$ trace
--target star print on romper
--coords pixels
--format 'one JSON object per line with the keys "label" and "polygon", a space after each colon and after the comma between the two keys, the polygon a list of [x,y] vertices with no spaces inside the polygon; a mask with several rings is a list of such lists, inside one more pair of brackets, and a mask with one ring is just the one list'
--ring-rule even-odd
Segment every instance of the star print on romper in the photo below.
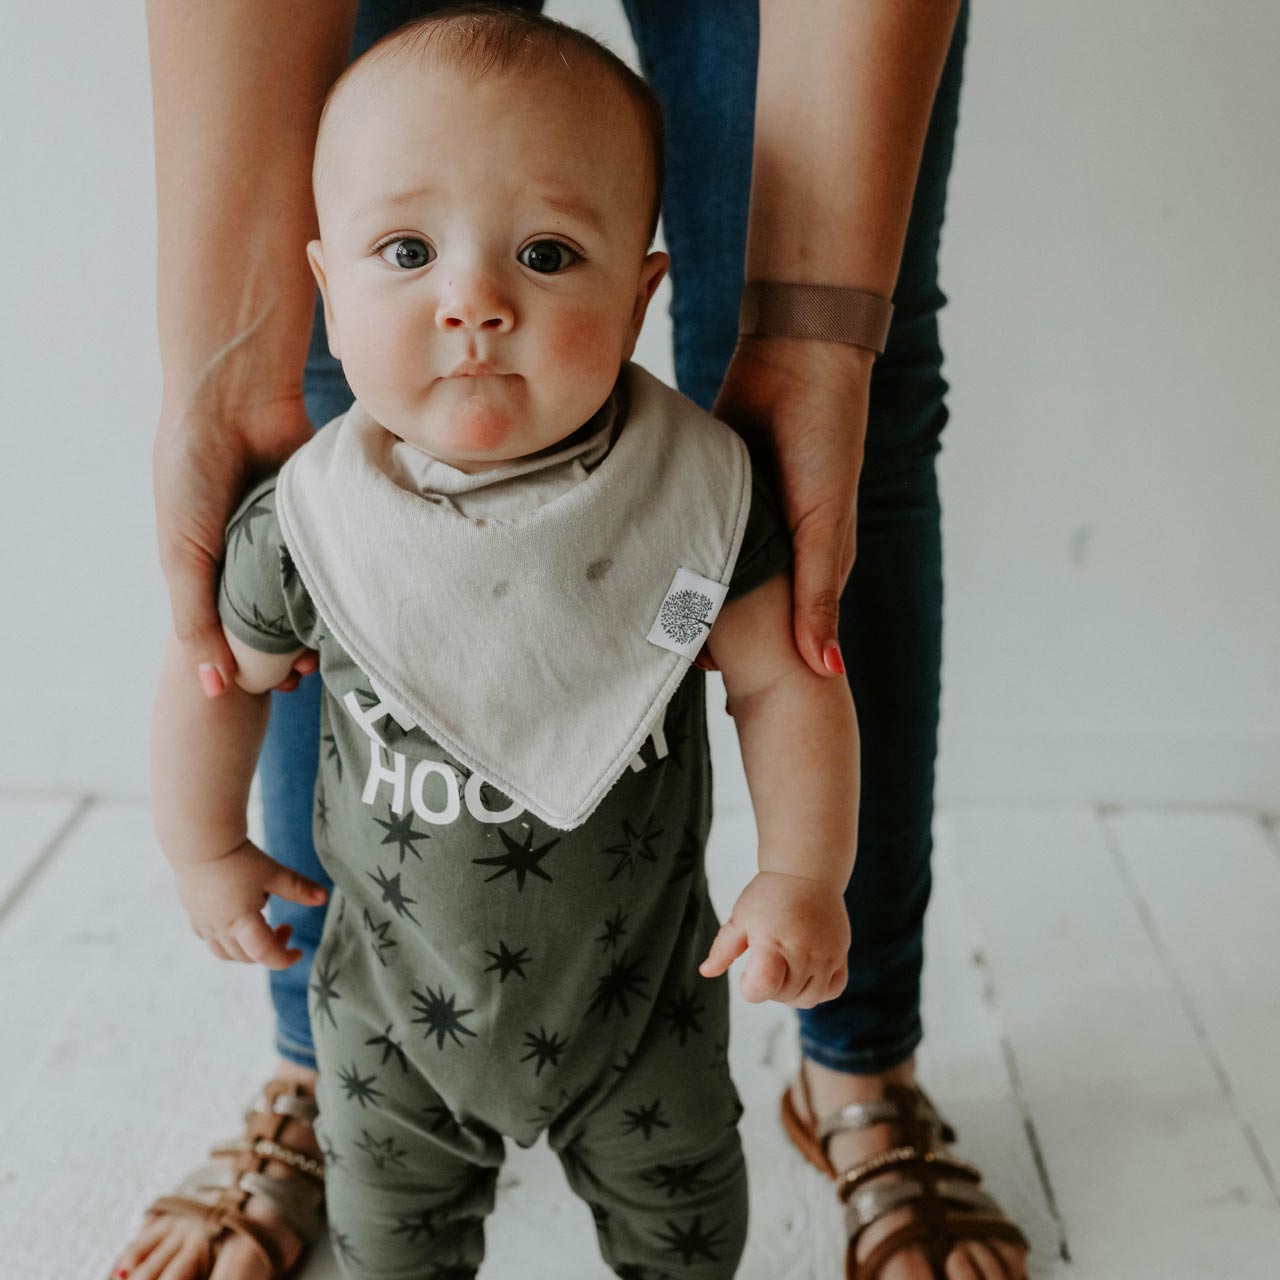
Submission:
{"label": "star print on romper", "polygon": [[624,834],[624,841],[601,851],[606,856],[615,856],[618,860],[608,880],[612,881],[625,869],[628,873],[628,879],[634,879],[635,869],[640,859],[656,864],[657,858],[650,844],[663,834],[662,829],[655,831],[649,831],[650,820],[646,819],[644,831],[637,833],[632,827],[629,821],[624,819],[622,823]]}
{"label": "star print on romper", "polygon": [[628,1110],[624,1110],[624,1117],[621,1123],[625,1133],[641,1132],[645,1141],[649,1141],[655,1128],[671,1128],[670,1123],[661,1115],[661,1099],[655,1099],[652,1103]]}
{"label": "star print on romper", "polygon": [[330,1240],[333,1250],[341,1256],[345,1261],[359,1265],[360,1261],[359,1256],[349,1243],[349,1237],[335,1228],[330,1228]]}
{"label": "star print on romper", "polygon": [[659,1164],[641,1174],[641,1180],[648,1184],[665,1191],[668,1198],[672,1198],[677,1195],[691,1195],[702,1189],[711,1185],[710,1181],[698,1176],[707,1161],[701,1161],[695,1163],[677,1164],[673,1165]]}
{"label": "star print on romper", "polygon": [[366,1129],[361,1128],[362,1139],[355,1143],[355,1147],[366,1154],[376,1169],[381,1170],[387,1167],[399,1168],[404,1166],[404,1159],[407,1154],[407,1148],[396,1148],[394,1136],[389,1136],[385,1139],[377,1139]]}
{"label": "star print on romper", "polygon": [[451,1111],[442,1103],[437,1103],[422,1109],[431,1119],[431,1133],[437,1133],[443,1131],[453,1138],[460,1135],[462,1131],[461,1126]]}
{"label": "star print on romper", "polygon": [[642,986],[648,985],[650,978],[639,975],[639,970],[647,957],[632,961],[625,956],[611,962],[609,972],[599,978],[586,1012],[592,1012],[599,1008],[602,1022],[606,1021],[616,1002],[624,1017],[630,1017],[629,996],[635,996],[648,1001],[650,997],[642,990]]}
{"label": "star print on romper", "polygon": [[549,1063],[554,1067],[559,1067],[559,1057],[568,1044],[568,1040],[561,1041],[558,1032],[549,1033],[540,1025],[537,1033],[526,1031],[524,1035],[524,1047],[530,1050],[521,1058],[522,1062],[536,1059],[536,1076],[540,1076],[542,1068]]}
{"label": "star print on romper", "polygon": [[319,829],[327,834],[329,827],[329,809],[322,785],[317,788],[316,797],[315,820]]}
{"label": "star print on romper", "polygon": [[430,833],[413,830],[414,810],[410,807],[402,817],[396,818],[388,802],[388,820],[374,818],[375,822],[387,832],[381,841],[381,845],[398,844],[400,864],[403,867],[406,850],[411,853],[421,862],[422,856],[415,846],[417,841],[431,838]]}
{"label": "star print on romper", "polygon": [[505,983],[506,977],[513,973],[522,979],[527,979],[523,966],[531,962],[525,947],[516,952],[510,951],[504,941],[498,940],[499,951],[486,950],[486,954],[493,959],[493,963],[485,968],[484,972],[498,971],[500,984]]}
{"label": "star print on romper", "polygon": [[593,940],[602,944],[603,950],[608,951],[618,944],[627,931],[625,927],[626,918],[621,912],[620,907],[615,910],[613,917],[605,921],[603,932]]}
{"label": "star print on romper", "polygon": [[527,874],[531,874],[551,883],[553,878],[539,866],[540,862],[553,847],[560,842],[558,837],[535,849],[531,848],[535,833],[530,827],[523,845],[517,844],[503,828],[498,828],[498,834],[507,847],[507,853],[488,858],[477,858],[470,860],[477,865],[491,865],[500,868],[494,874],[486,877],[486,883],[515,872],[518,892],[523,890]]}
{"label": "star print on romper", "polygon": [[435,1211],[429,1208],[424,1208],[416,1215],[409,1215],[397,1218],[397,1226],[389,1231],[390,1236],[407,1235],[409,1244],[415,1242],[419,1234],[423,1234],[429,1239],[436,1234]]}
{"label": "star print on romper", "polygon": [[393,1024],[389,1022],[382,1034],[366,1040],[366,1046],[382,1046],[383,1051],[380,1065],[385,1065],[394,1052],[403,1072],[408,1073],[407,1058],[401,1046],[391,1038],[390,1034]]}
{"label": "star print on romper", "polygon": [[254,545],[253,526],[255,520],[269,517],[271,513],[271,505],[264,500],[273,497],[275,490],[271,489],[257,499],[233,522],[228,530],[227,543],[232,556],[238,554],[241,538],[250,545]]}
{"label": "star print on romper", "polygon": [[408,909],[408,905],[415,905],[417,900],[404,896],[401,887],[401,877],[399,873],[389,879],[379,866],[376,873],[366,873],[378,886],[382,892],[382,901],[392,906],[398,915],[407,917],[416,924],[420,923]]}
{"label": "star print on romper", "polygon": [[384,1095],[382,1091],[374,1087],[377,1076],[361,1077],[354,1062],[349,1069],[339,1068],[339,1078],[349,1100],[358,1100],[362,1109],[371,1101]]}
{"label": "star print on romper", "polygon": [[693,875],[701,845],[698,834],[687,825],[684,829],[685,841],[676,852],[668,884]]}
{"label": "star print on romper", "polygon": [[666,1246],[668,1252],[679,1253],[683,1264],[688,1265],[697,1257],[702,1257],[711,1262],[719,1261],[720,1255],[714,1251],[725,1243],[720,1237],[725,1227],[724,1223],[705,1231],[702,1226],[702,1214],[694,1216],[687,1226],[682,1229],[676,1221],[666,1220],[667,1234],[658,1233],[658,1237]]}
{"label": "star print on romper", "polygon": [[474,1037],[476,1033],[463,1025],[461,1019],[475,1010],[471,1009],[455,1009],[456,994],[445,997],[442,985],[438,992],[428,986],[426,994],[411,990],[411,994],[417,1003],[421,1014],[412,1021],[426,1024],[425,1038],[429,1040],[433,1034],[437,1037],[437,1049],[443,1049],[446,1035],[459,1045],[464,1044],[458,1033]]}
{"label": "star print on romper", "polygon": [[[562,1165],[566,1173],[572,1179],[582,1180],[587,1179],[598,1181],[587,1162],[582,1149],[582,1135],[578,1134],[560,1150],[559,1154]],[[566,1095],[567,1091],[562,1089],[562,1095]]]}
{"label": "star print on romper", "polygon": [[321,740],[328,744],[328,750],[326,754],[326,760],[331,759],[335,761],[335,771],[338,782],[342,781],[342,760],[336,742],[335,734],[324,734]]}
{"label": "star print on romper", "polygon": [[332,1026],[336,1029],[336,1019],[331,1006],[332,1001],[341,999],[340,993],[336,990],[335,983],[340,971],[330,968],[327,960],[323,963],[316,963],[313,967],[314,977],[309,989],[313,992],[317,1019],[327,1016]]}
{"label": "star print on romper", "polygon": [[705,1012],[705,1006],[698,1002],[696,992],[692,989],[682,988],[678,994],[665,1001],[659,1008],[659,1015],[669,1021],[668,1033],[679,1036],[680,1047],[685,1048],[690,1030],[700,1034],[704,1031],[699,1019]]}
{"label": "star print on romper", "polygon": [[366,907],[363,911],[363,924],[372,936],[371,942],[378,960],[385,968],[387,962],[382,952],[398,945],[397,941],[387,936],[391,924],[390,920],[376,923]]}

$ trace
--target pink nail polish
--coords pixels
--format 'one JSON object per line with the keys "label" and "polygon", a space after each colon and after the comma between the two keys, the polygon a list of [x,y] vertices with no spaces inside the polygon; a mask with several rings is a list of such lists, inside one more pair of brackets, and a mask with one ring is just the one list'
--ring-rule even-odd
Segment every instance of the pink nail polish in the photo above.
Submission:
{"label": "pink nail polish", "polygon": [[215,666],[211,663],[203,663],[198,666],[199,677],[203,692],[208,697],[215,697],[221,694],[224,687],[221,675]]}
{"label": "pink nail polish", "polygon": [[828,643],[823,651],[823,661],[827,668],[835,674],[845,674],[845,669],[839,648],[835,643]]}

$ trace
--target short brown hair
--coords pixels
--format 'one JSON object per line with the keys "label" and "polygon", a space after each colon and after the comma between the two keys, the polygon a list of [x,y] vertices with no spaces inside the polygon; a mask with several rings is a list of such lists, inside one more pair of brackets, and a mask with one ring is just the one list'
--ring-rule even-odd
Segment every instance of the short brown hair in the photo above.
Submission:
{"label": "short brown hair", "polygon": [[602,68],[625,90],[637,109],[649,144],[652,190],[646,245],[652,245],[660,213],[665,170],[663,117],[660,104],[648,83],[599,40],[569,25],[536,12],[496,0],[474,0],[422,15],[385,35],[348,66],[329,88],[320,115],[320,129],[340,88],[360,70],[375,62],[399,62],[416,53],[420,63],[429,60],[480,79],[492,75],[533,73],[557,58],[568,67],[565,49],[580,51]]}

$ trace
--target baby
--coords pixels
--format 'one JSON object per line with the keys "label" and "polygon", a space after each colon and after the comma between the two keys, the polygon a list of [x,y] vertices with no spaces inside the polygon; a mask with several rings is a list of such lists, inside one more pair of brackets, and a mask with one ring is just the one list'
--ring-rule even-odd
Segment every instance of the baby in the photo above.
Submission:
{"label": "baby", "polygon": [[[669,263],[652,244],[662,185],[661,115],[647,85],[596,41],[542,17],[466,5],[403,26],[358,60],[334,86],[322,117],[313,176],[321,236],[307,250],[323,299],[329,339],[357,401],[245,499],[229,525],[219,608],[240,672],[227,697],[205,700],[170,636],[154,716],[155,826],[195,931],[220,958],[286,964],[298,959],[260,915],[270,891],[313,904],[324,897],[247,840],[244,811],[273,688],[307,647],[320,653],[323,750],[314,811],[316,851],[335,883],[310,987],[330,1234],[347,1277],[475,1276],[506,1136],[529,1146],[545,1131],[574,1191],[591,1206],[603,1258],[619,1277],[732,1277],[746,1237],[746,1177],[737,1124],[742,1109],[727,1069],[728,965],[746,950],[745,997],[811,1005],[843,990],[848,929],[842,897],[855,853],[858,766],[856,721],[847,683],[813,674],[793,645],[788,537],[739,436],[630,361],[649,302]],[[703,857],[712,803],[703,675],[691,664],[704,644],[722,673],[757,817],[759,869],[720,928],[707,894]]]}

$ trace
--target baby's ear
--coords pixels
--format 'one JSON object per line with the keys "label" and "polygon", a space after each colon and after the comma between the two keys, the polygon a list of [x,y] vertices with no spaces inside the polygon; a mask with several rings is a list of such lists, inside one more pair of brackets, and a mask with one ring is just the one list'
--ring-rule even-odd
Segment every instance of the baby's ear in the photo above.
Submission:
{"label": "baby's ear", "polygon": [[317,238],[308,242],[306,249],[308,261],[321,293],[325,320],[326,333],[330,352],[335,359],[341,359],[338,347],[338,337],[328,291],[322,241]]}
{"label": "baby's ear", "polygon": [[655,250],[647,255],[642,265],[637,290],[637,296],[631,322],[629,337],[630,350],[623,357],[629,359],[640,334],[649,303],[669,268],[670,259],[668,254]]}

